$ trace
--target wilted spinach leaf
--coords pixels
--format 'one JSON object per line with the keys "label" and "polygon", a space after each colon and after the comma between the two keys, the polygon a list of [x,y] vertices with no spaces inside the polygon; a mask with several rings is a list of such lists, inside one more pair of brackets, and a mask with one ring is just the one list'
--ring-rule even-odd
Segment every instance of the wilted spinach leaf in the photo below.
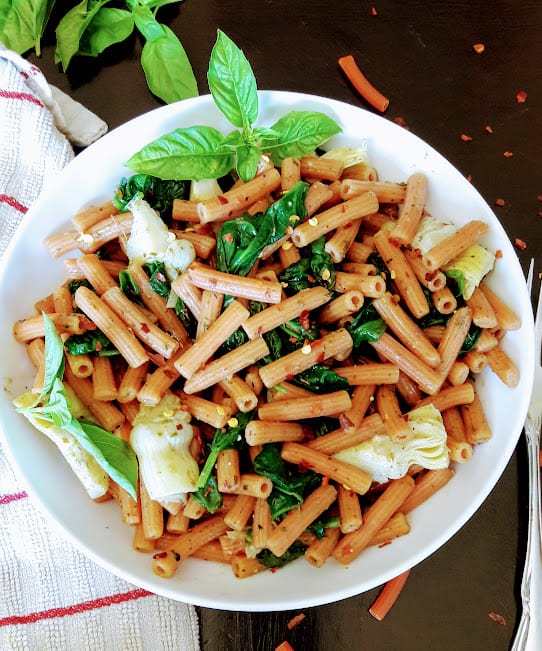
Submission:
{"label": "wilted spinach leaf", "polygon": [[164,218],[168,219],[171,215],[171,211],[174,199],[186,199],[189,195],[189,182],[182,180],[163,180],[151,175],[145,174],[135,174],[128,178],[123,178],[115,191],[113,199],[113,203],[121,212],[126,211],[127,204],[136,196],[140,196],[144,199]]}
{"label": "wilted spinach leaf", "polygon": [[288,296],[294,295],[305,289],[320,285],[325,287],[332,291],[335,285],[335,269],[331,257],[325,250],[325,239],[322,237],[312,243],[309,248],[305,250],[303,257],[297,262],[289,266],[280,273],[279,278],[281,282],[286,283],[285,292]]}
{"label": "wilted spinach leaf", "polygon": [[300,541],[296,540],[280,558],[267,549],[264,549],[256,555],[257,560],[268,568],[278,568],[282,567],[303,555],[307,547],[307,546]]}
{"label": "wilted spinach leaf", "polygon": [[280,446],[276,444],[266,444],[254,460],[254,471],[268,478],[273,482],[273,489],[268,501],[271,511],[271,518],[275,520],[303,502],[306,496],[321,484],[321,476],[310,470],[300,474],[297,469],[284,462],[280,455]]}
{"label": "wilted spinach leaf", "polygon": [[297,216],[302,218],[306,215],[305,198],[309,185],[300,181],[290,190],[268,208],[265,212],[252,216],[248,215],[224,222],[217,238],[217,270],[225,272],[246,276],[266,246],[274,243],[285,235],[288,227],[294,225],[290,218]]}

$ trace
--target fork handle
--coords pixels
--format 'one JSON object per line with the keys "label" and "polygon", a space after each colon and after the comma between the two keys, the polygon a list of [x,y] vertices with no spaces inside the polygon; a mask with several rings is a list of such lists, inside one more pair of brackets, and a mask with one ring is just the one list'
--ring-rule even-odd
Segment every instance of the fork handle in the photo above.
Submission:
{"label": "fork handle", "polygon": [[530,424],[526,424],[525,431],[527,443],[530,493],[529,498],[529,515],[526,557],[521,587],[522,609],[522,614],[511,651],[539,651],[542,647],[542,537],[541,514],[541,490],[539,456],[540,448],[539,432]]}

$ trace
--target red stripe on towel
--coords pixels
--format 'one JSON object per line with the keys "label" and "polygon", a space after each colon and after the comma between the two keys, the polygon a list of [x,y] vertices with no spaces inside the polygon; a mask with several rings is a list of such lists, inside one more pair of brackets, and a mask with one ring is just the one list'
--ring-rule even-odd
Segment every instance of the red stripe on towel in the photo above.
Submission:
{"label": "red stripe on towel", "polygon": [[28,208],[19,202],[13,197],[5,194],[0,194],[0,203],[5,203],[14,209],[24,214],[27,212]]}
{"label": "red stripe on towel", "polygon": [[0,506],[5,505],[18,500],[23,499],[28,497],[26,492],[22,491],[22,492],[12,494],[8,494],[0,495]]}
{"label": "red stripe on towel", "polygon": [[138,599],[144,597],[151,596],[153,593],[143,589],[136,589],[125,593],[121,593],[103,597],[69,606],[40,611],[19,616],[11,616],[0,619],[0,627],[4,626],[13,625],[35,623],[44,620],[74,615],[112,605]]}
{"label": "red stripe on towel", "polygon": [[43,104],[35,97],[31,93],[26,93],[13,91],[9,91],[4,89],[0,89],[0,97],[8,99],[17,99],[27,101],[35,104],[38,106],[43,107]]}

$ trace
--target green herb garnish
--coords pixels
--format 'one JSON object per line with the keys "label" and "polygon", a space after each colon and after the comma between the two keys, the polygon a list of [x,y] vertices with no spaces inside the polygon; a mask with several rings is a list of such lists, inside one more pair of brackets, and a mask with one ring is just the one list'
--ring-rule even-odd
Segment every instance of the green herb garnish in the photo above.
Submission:
{"label": "green herb garnish", "polygon": [[72,413],[69,401],[62,380],[64,372],[64,353],[63,344],[50,317],[44,312],[43,316],[45,327],[45,366],[43,388],[41,393],[33,404],[28,407],[18,407],[18,411],[25,415],[38,417],[72,434],[80,444],[96,461],[100,466],[117,484],[123,488],[135,499],[137,495],[138,463],[135,453],[129,444],[97,425],[88,421],[76,419]]}
{"label": "green herb garnish", "polygon": [[341,130],[335,121],[323,113],[308,111],[291,111],[269,128],[255,127],[259,111],[257,87],[253,71],[243,52],[220,30],[211,54],[208,72],[209,89],[217,107],[236,129],[232,131],[225,137],[212,127],[200,126],[177,129],[148,144],[127,161],[126,166],[137,172],[149,174],[165,179],[180,179],[199,180],[222,177],[234,167],[242,180],[247,181],[255,176],[262,154],[268,154],[278,167],[286,156],[302,156],[310,153]]}

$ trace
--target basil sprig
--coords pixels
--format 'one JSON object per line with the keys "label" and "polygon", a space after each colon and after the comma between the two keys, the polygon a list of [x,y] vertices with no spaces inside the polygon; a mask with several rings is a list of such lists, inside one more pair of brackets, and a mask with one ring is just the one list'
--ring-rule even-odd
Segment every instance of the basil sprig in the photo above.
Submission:
{"label": "basil sprig", "polygon": [[39,417],[72,434],[80,444],[96,461],[100,466],[117,484],[123,488],[135,499],[137,498],[138,465],[136,455],[130,445],[110,432],[91,422],[77,419],[72,414],[69,401],[62,380],[64,372],[64,355],[63,344],[50,317],[44,312],[43,316],[45,328],[45,366],[42,392],[34,403],[28,407],[19,407],[18,411],[26,415]]}
{"label": "basil sprig", "polygon": [[284,158],[291,156],[298,157],[309,154],[341,130],[335,121],[324,113],[309,111],[292,111],[283,116],[271,127],[255,127],[259,112],[257,85],[253,71],[244,54],[225,33],[218,29],[218,36],[210,57],[207,79],[212,97],[217,107],[236,129],[224,136],[212,127],[206,126],[179,128],[149,143],[127,161],[127,167],[139,173],[151,174],[163,179],[175,179],[200,180],[210,178],[221,178],[234,167],[243,182],[254,178],[263,153],[269,155],[275,165],[279,166]]}
{"label": "basil sprig", "polygon": [[[156,13],[160,7],[182,0],[125,0],[124,6],[109,7],[111,0],[81,0],[61,18],[56,28],[56,45],[55,60],[66,71],[74,56],[98,57],[108,47],[127,40],[136,28],[144,40],[141,56],[141,63],[150,91],[167,103],[198,96],[198,87],[190,62],[180,41],[170,28],[158,22]],[[21,55],[34,47],[37,55],[41,54],[41,40],[56,0],[0,0],[0,40],[7,46]]]}

